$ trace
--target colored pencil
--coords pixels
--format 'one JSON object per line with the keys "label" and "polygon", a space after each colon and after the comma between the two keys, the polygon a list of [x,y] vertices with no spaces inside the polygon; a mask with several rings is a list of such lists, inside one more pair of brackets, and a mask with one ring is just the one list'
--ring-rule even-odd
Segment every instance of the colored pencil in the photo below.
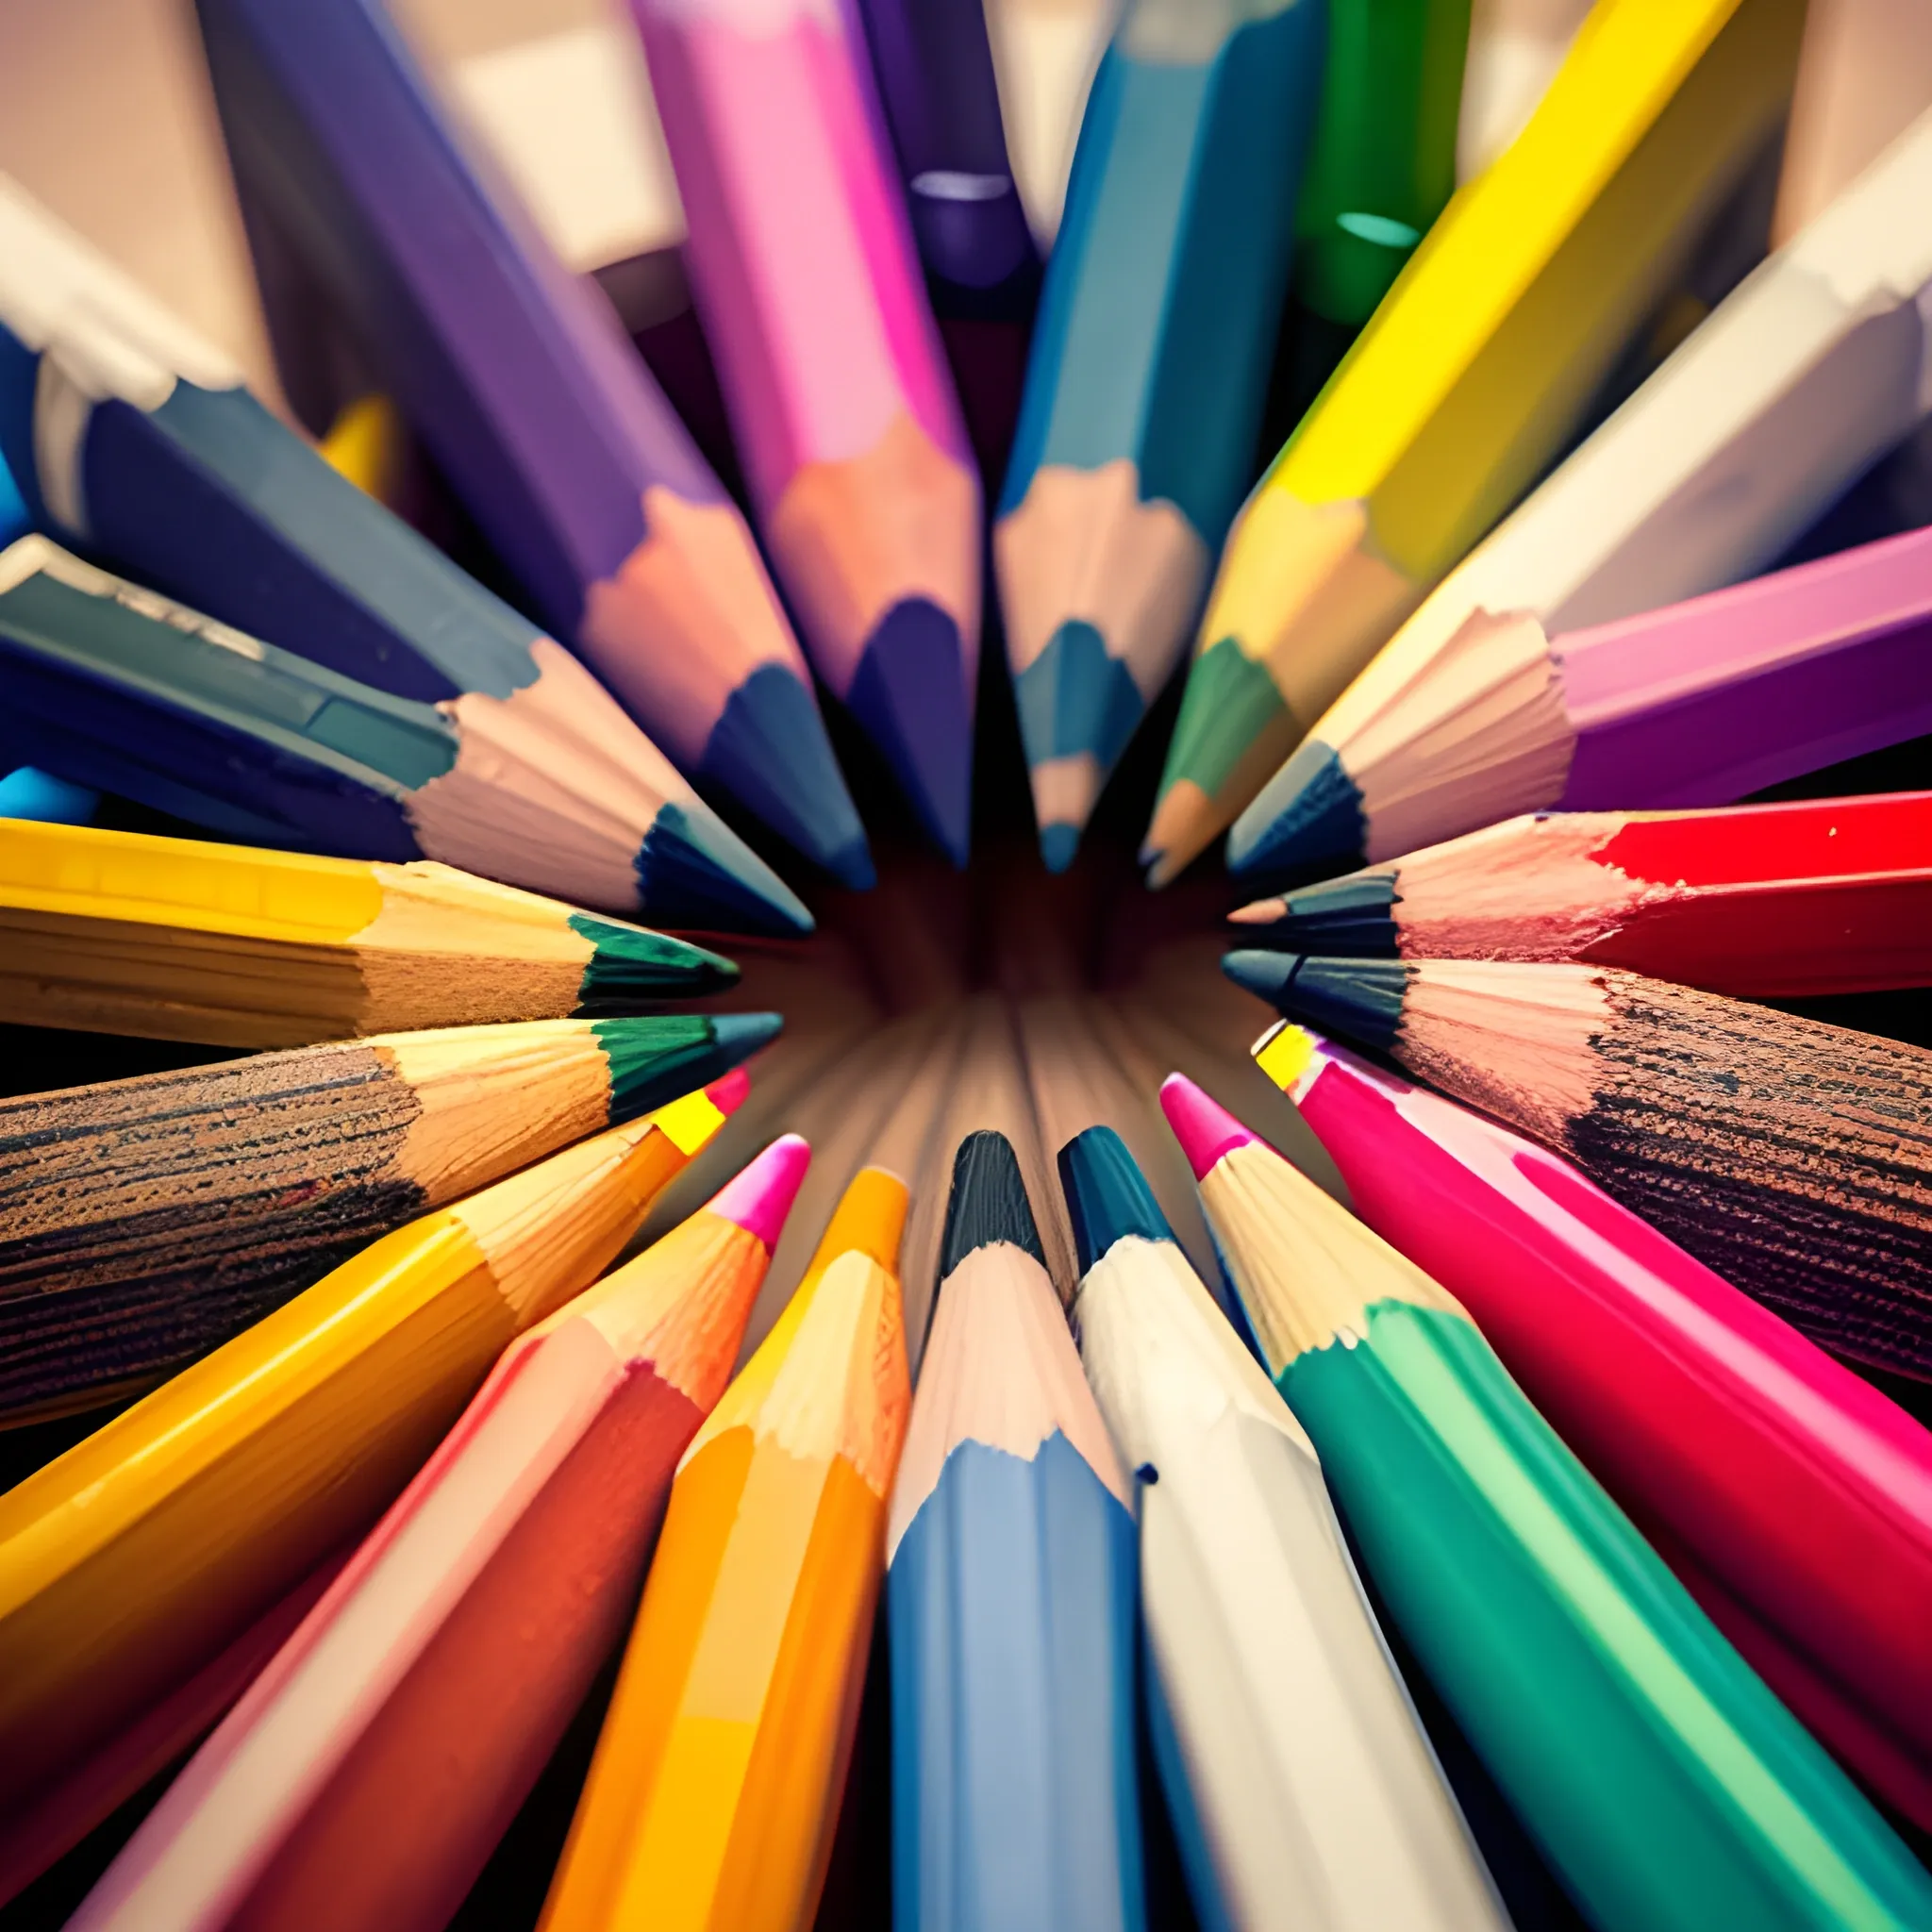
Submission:
{"label": "colored pencil", "polygon": [[858,0],[879,87],[880,99],[904,183],[913,235],[938,301],[969,313],[995,314],[1018,308],[1038,274],[1039,258],[1011,171],[984,0]]}
{"label": "colored pencil", "polygon": [[1393,856],[1524,811],[1723,805],[1807,773],[1932,731],[1932,531],[1913,530],[1657,610],[1544,640],[1535,625],[1496,631],[1395,697],[1385,711],[1375,702],[1380,663],[1349,693],[1359,731],[1341,706],[1265,790],[1229,841],[1246,873]]}
{"label": "colored pencil", "polygon": [[673,806],[658,815],[658,868],[670,874],[683,854],[706,872],[720,858],[791,912],[787,889],[718,820],[575,658],[472,580],[268,412],[242,385],[238,372],[5,176],[0,176],[0,454],[14,471],[37,523],[215,619],[401,697],[448,705],[459,720],[479,715],[501,733],[558,740],[581,784],[621,804],[645,776]]}
{"label": "colored pencil", "polygon": [[152,1383],[238,1332],[384,1234],[591,1134],[628,1120],[721,1076],[778,1033],[777,1014],[547,1021],[378,1037],[0,1101],[0,1424],[104,1402]]}
{"label": "colored pencil", "polygon": [[439,1932],[461,1903],[623,1630],[645,1568],[679,1457],[724,1389],[752,1305],[810,1154],[793,1136],[775,1142],[678,1229],[512,1342],[460,1419],[309,1615],[172,1787],[70,1923],[76,1927],[206,1928],[260,1924]]}
{"label": "colored pencil", "polygon": [[959,865],[970,844],[972,724],[976,689],[981,543],[978,485],[923,283],[870,73],[862,31],[851,0],[632,0],[691,231],[684,254],[764,538],[819,675],[877,744],[929,836]]}
{"label": "colored pencil", "polygon": [[1773,243],[1782,245],[1841,193],[1913,120],[1932,105],[1932,7],[1924,0],[1810,0],[1772,225]]}
{"label": "colored pencil", "polygon": [[593,1762],[541,1923],[550,1932],[629,1924],[642,1911],[655,1927],[764,1932],[810,1926],[824,1879],[858,1707],[883,1562],[885,1506],[906,1425],[909,1393],[895,1263],[908,1193],[896,1177],[869,1167],[849,1187],[795,1295],[687,1449],[673,1485],[665,1526]]}
{"label": "colored pencil", "polygon": [[1296,218],[1295,294],[1304,308],[1352,330],[1365,323],[1455,191],[1457,122],[1471,27],[1471,0],[1330,0],[1328,40],[1320,114]]}
{"label": "colored pencil", "polygon": [[1923,1828],[1932,1828],[1932,1655],[1923,1640],[1932,1602],[1932,1435],[1890,1400],[1603,1193],[1576,1169],[1492,1122],[1387,1074],[1304,1029],[1283,1024],[1256,1052],[1261,1070],[1290,1095],[1342,1171],[1356,1211],[1375,1232],[1460,1300],[1539,1410],[1648,1537],[1730,1641],[1808,1727],[1868,1784]]}
{"label": "colored pencil", "polygon": [[77,785],[30,766],[20,766],[0,778],[0,819],[25,819],[62,824],[90,824],[100,804],[99,794],[87,787]]}
{"label": "colored pencil", "polygon": [[167,1692],[124,1730],[12,1807],[0,1826],[0,1903],[11,1901],[126,1801],[184,1758],[256,1677],[317,1601],[348,1557],[348,1548],[338,1548],[207,1663]]}
{"label": "colored pencil", "polygon": [[1148,1693],[1155,1753],[1196,1912],[1204,1926],[1500,1928],[1508,1924],[1361,1591],[1309,1441],[1184,1257],[1124,1142],[1103,1125],[1068,1141],[1058,1159],[1084,1274],[1074,1310],[1082,1355],[1102,1411],[1136,1477]]}
{"label": "colored pencil", "polygon": [[744,523],[598,293],[564,270],[505,179],[470,161],[380,0],[339,0],[291,10],[270,0],[196,0],[218,107],[258,247],[291,246],[358,333],[383,382],[546,623],[576,645],[609,688],[688,771],[731,791],[808,856],[857,887],[873,882],[867,843],[827,741],[804,662]]}
{"label": "colored pencil", "polygon": [[[1724,682],[1722,749],[1749,756],[1753,731],[1822,748],[1875,704],[1880,666],[1845,659],[1829,667],[1846,693],[1818,718],[1781,706],[1791,677],[1822,675],[1819,662],[1791,666],[1783,611],[1812,651],[1925,596],[1925,551],[1875,551],[1868,562],[1734,591],[1739,604],[1705,608],[1694,642],[1683,620],[1641,615],[1756,574],[1920,419],[1927,338],[1919,291],[1932,290],[1932,242],[1917,216],[1932,197],[1932,114],[1926,115],[1796,241],[1752,274],[1642,387],[1445,580],[1325,715],[1239,820],[1228,841],[1229,862],[1243,871],[1330,860],[1370,840],[1401,839],[1397,851],[1504,816],[1524,791],[1608,805],[1725,802],[1744,791],[1693,795],[1639,735],[1637,678],[1667,682],[1671,725],[1681,725],[1698,690]],[[1591,704],[1619,710],[1617,727],[1586,746],[1582,713]],[[1926,675],[1907,675],[1900,708],[1926,715]],[[1659,625],[1670,631],[1668,665],[1639,651]],[[1603,627],[1635,618],[1613,648]],[[1862,626],[1860,592],[1877,600]]]}
{"label": "colored pencil", "polygon": [[1738,997],[1777,998],[1932,985],[1932,792],[1905,792],[1685,812],[1541,814],[1522,817],[1286,896],[1257,901],[1229,916],[1253,932],[1250,943],[1313,955],[1573,961],[1608,965]]}
{"label": "colored pencil", "polygon": [[67,775],[232,836],[367,858],[446,860],[506,881],[687,926],[808,931],[811,918],[786,887],[704,808],[666,761],[618,774],[502,707],[463,712],[384,694],[87,565],[38,535],[0,551],[0,746],[37,757]]}
{"label": "colored pencil", "polygon": [[13,1805],[93,1752],[224,1649],[339,1543],[364,1533],[452,1424],[506,1343],[596,1279],[627,1240],[653,1196],[720,1127],[746,1087],[741,1071],[650,1116],[594,1138],[385,1237],[259,1323],[186,1370],[0,1497],[0,1803]]}
{"label": "colored pencil", "polygon": [[1135,1756],[1135,1535],[1125,1479],[1088,1385],[1046,1265],[1015,1152],[1001,1134],[969,1134],[955,1157],[936,1303],[887,1524],[888,1601],[892,1688],[894,1923],[901,1932],[1145,1927]]}
{"label": "colored pencil", "polygon": [[367,863],[93,828],[0,821],[0,992],[14,1022],[261,1049],[432,1026],[619,1013],[652,1001],[704,995],[730,986],[739,974],[733,962],[692,944],[430,863]]}
{"label": "colored pencil", "polygon": [[1315,119],[1324,15],[1319,0],[1249,0],[1206,12],[1189,0],[1132,0],[1090,91],[1061,225],[1048,265],[1015,439],[992,539],[1008,648],[1043,855],[1051,870],[1064,870],[1107,777],[1181,655],[1217,550],[1249,481],[1291,254],[1296,190]]}
{"label": "colored pencil", "polygon": [[1594,0],[1474,0],[1457,135],[1457,181],[1462,184],[1482,172],[1520,132],[1555,76]]}
{"label": "colored pencil", "polygon": [[1789,97],[1804,11],[1797,0],[1619,0],[1594,9],[1528,125],[1497,160],[1454,200],[1237,518],[1222,558],[1142,854],[1157,885],[1173,877],[1225,826],[1380,645],[1565,443],[1619,357],[1755,160],[1777,135]]}
{"label": "colored pencil", "polygon": [[1612,969],[1560,963],[1310,958],[1292,954],[1234,953],[1226,961],[1228,975],[1290,1016],[1388,1055],[1436,1088],[1479,1108],[1568,1157],[1599,1186],[1699,1259],[1835,1352],[1909,1374],[1932,1378],[1932,1051]]}
{"label": "colored pencil", "polygon": [[1932,1880],[1815,1741],[1766,1690],[1518,1389],[1459,1304],[1192,1086],[1176,1075],[1162,1088],[1163,1106],[1190,1158],[1269,1373],[1309,1434],[1371,1575],[1459,1725],[1593,1924],[1605,1928],[1908,1926],[1932,1914]]}

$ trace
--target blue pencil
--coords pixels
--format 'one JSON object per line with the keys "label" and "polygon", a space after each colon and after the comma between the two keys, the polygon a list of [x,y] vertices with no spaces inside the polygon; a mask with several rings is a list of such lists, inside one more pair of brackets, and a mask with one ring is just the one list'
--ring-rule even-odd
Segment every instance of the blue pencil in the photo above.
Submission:
{"label": "blue pencil", "polygon": [[715,846],[702,808],[661,757],[653,770],[587,772],[588,757],[507,722],[508,708],[458,710],[390,696],[221,625],[87,564],[36,534],[0,551],[0,757],[30,758],[70,783],[105,789],[235,839],[351,858],[400,861],[425,857],[576,902],[685,926],[802,931],[809,917],[749,853]]}
{"label": "blue pencil", "polygon": [[1215,555],[1249,483],[1291,256],[1298,177],[1313,129],[1323,66],[1325,0],[1242,0],[1208,9],[1194,0],[1133,0],[1101,64],[1086,108],[1058,238],[1048,264],[1015,442],[994,527],[994,559],[1043,857],[1054,871],[1068,865],[1106,778],[1188,644]]}
{"label": "blue pencil", "polygon": [[941,1286],[888,1520],[888,1603],[892,1688],[894,1919],[900,1932],[1138,1932],[1145,1924],[1134,1751],[1135,1535],[1121,1472],[1050,1282],[1014,1151],[1002,1135],[980,1131],[958,1147],[941,1256]]}
{"label": "blue pencil", "polygon": [[729,791],[801,851],[855,888],[873,883],[868,845],[827,738],[805,662],[746,525],[598,291],[566,271],[505,182],[470,158],[380,0],[196,0],[218,108],[257,255],[287,251],[351,329],[394,401],[543,620],[575,646],[649,733],[689,771]]}

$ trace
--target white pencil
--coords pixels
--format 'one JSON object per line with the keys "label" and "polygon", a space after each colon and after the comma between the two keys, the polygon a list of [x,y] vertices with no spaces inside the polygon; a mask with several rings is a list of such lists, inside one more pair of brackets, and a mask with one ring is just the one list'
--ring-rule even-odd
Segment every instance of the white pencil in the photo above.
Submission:
{"label": "white pencil", "polygon": [[1124,1461],[1135,1470],[1154,1749],[1196,1911],[1204,1924],[1336,1932],[1427,1932],[1507,1926],[1508,1922],[1359,1588],[1311,1443],[1183,1257],[1124,1144],[1108,1127],[1091,1128],[1062,1147],[1058,1162],[1084,1274],[1074,1315],[1086,1372]]}

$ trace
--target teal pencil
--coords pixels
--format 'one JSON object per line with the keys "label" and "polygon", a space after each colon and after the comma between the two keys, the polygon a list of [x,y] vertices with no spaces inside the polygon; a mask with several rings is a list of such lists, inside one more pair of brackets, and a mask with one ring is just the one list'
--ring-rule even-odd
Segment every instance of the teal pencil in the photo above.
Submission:
{"label": "teal pencil", "polygon": [[1069,864],[1106,778],[1183,652],[1207,586],[1209,568],[1248,483],[1290,264],[1298,176],[1313,126],[1322,66],[1325,0],[1241,0],[1210,8],[1194,0],[1132,0],[1090,93],[1058,240],[1047,270],[1014,447],[994,531],[995,570],[1043,855],[1055,872]]}

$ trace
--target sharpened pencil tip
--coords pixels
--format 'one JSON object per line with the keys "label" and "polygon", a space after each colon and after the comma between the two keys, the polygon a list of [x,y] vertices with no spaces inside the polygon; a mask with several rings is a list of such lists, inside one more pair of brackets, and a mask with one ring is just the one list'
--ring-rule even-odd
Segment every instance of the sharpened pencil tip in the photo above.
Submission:
{"label": "sharpened pencil tip", "polygon": [[756,1237],[769,1252],[774,1249],[810,1163],[810,1145],[800,1136],[790,1133],[772,1142],[747,1164],[708,1204],[708,1211],[739,1225]]}
{"label": "sharpened pencil tip", "polygon": [[858,840],[828,855],[821,861],[828,872],[849,890],[861,891],[873,890],[877,882],[877,874],[867,841],[861,835]]}
{"label": "sharpened pencil tip", "polygon": [[591,1029],[605,1057],[609,1083],[608,1117],[614,1124],[665,1105],[744,1059],[776,1034],[783,1022],[774,1013],[709,1017],[688,1014],[595,1019]]}
{"label": "sharpened pencil tip", "polygon": [[774,1039],[783,1028],[783,1017],[775,1012],[727,1013],[715,1016],[711,1022],[718,1049],[737,1059],[746,1058]]}
{"label": "sharpened pencil tip", "polygon": [[750,1087],[749,1074],[740,1066],[706,1087],[704,1091],[707,1098],[719,1112],[727,1117],[736,1112],[749,1094]]}
{"label": "sharpened pencil tip", "polygon": [[663,805],[635,861],[641,901],[649,914],[668,924],[707,929],[748,929],[790,937],[808,935],[815,927],[811,914],[780,877],[700,801]]}
{"label": "sharpened pencil tip", "polygon": [[1367,833],[1361,794],[1334,749],[1312,738],[1302,742],[1236,820],[1225,841],[1228,868],[1239,874],[1306,875],[1312,872],[1339,872],[1359,862]]}
{"label": "sharpened pencil tip", "polygon": [[925,829],[957,866],[964,868],[970,851],[973,742],[972,702],[959,630],[952,618],[925,598],[909,598],[888,610],[869,638],[846,697],[849,708],[886,758],[899,784],[919,813]]}
{"label": "sharpened pencil tip", "polygon": [[831,747],[818,705],[810,689],[788,664],[762,664],[731,696],[711,733],[697,771],[743,801],[802,854],[848,885],[861,890],[874,882],[865,834]]}
{"label": "sharpened pencil tip", "polygon": [[1081,839],[1081,827],[1065,823],[1044,824],[1040,830],[1040,844],[1043,861],[1050,874],[1062,874],[1070,868],[1077,853]]}
{"label": "sharpened pencil tip", "polygon": [[579,986],[579,1011],[587,1013],[655,998],[697,996],[727,989],[739,979],[739,968],[730,958],[669,935],[579,913],[572,915],[569,925],[593,947]]}
{"label": "sharpened pencil tip", "polygon": [[1260,1139],[1185,1075],[1172,1073],[1162,1084],[1159,1097],[1162,1110],[1198,1181],[1204,1179],[1224,1154]]}
{"label": "sharpened pencil tip", "polygon": [[993,1130],[979,1130],[964,1138],[956,1153],[939,1265],[939,1276],[943,1282],[970,1252],[1002,1241],[1029,1254],[1044,1268],[1045,1258],[1016,1155],[1008,1139]]}
{"label": "sharpened pencil tip", "polygon": [[1174,1241],[1172,1230],[1144,1177],[1117,1131],[1098,1125],[1072,1138],[1058,1153],[1058,1169],[1074,1233],[1080,1274],[1084,1276],[1119,1241],[1130,1235],[1152,1241]]}
{"label": "sharpened pencil tip", "polygon": [[1223,971],[1230,980],[1270,1004],[1285,1016],[1379,1049],[1390,1047],[1400,1028],[1405,996],[1410,974],[1408,963],[1393,958],[1341,958],[1282,951],[1240,948],[1224,957]]}

